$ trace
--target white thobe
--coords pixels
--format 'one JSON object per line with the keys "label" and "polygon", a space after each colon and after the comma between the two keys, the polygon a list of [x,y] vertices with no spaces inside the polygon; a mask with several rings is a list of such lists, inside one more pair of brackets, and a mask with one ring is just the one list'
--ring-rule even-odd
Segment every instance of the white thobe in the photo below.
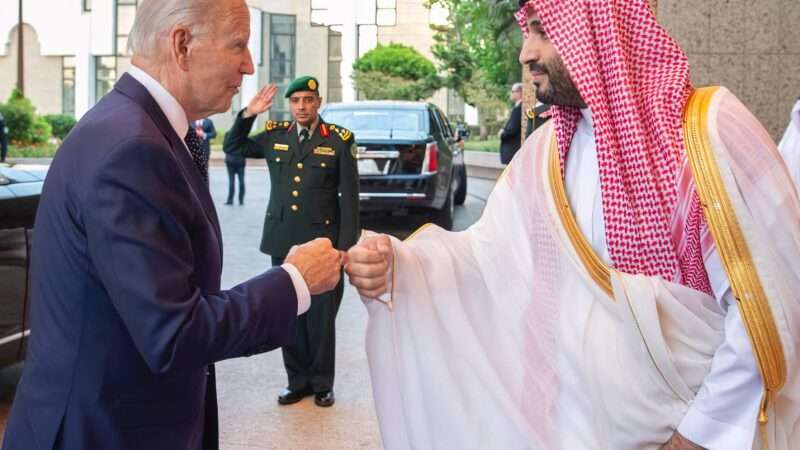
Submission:
{"label": "white thobe", "polygon": [[[725,340],[715,353],[710,371],[677,430],[690,441],[709,449],[741,450],[751,449],[757,427],[757,418],[763,391],[763,384],[753,355],[749,338],[744,327],[719,256],[715,250],[704,262],[715,297],[726,314],[725,321]],[[607,264],[611,262],[606,242],[599,173],[591,112],[584,109],[572,142],[565,166],[565,189],[579,227],[599,257]],[[577,295],[569,306],[569,314],[578,322],[588,319],[593,299],[587,295]],[[571,408],[570,403],[585,401],[567,391],[561,396],[564,403],[562,416],[583,408]],[[578,427],[587,425],[588,418],[569,417],[569,425]],[[585,324],[573,322],[575,332],[583,329]],[[581,379],[576,372],[573,379]]]}
{"label": "white thobe", "polygon": [[788,169],[795,186],[800,186],[800,99],[794,106],[790,117],[790,121],[784,134],[778,146],[780,152]]}

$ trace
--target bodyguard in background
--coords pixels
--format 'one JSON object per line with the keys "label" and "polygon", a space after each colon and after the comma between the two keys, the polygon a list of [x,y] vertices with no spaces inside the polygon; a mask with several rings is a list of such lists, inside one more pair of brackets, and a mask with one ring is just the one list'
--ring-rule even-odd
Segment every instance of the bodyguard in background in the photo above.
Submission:
{"label": "bodyguard in background", "polygon": [[239,189],[238,200],[240,205],[243,205],[245,193],[245,180],[246,158],[238,153],[225,153],[225,164],[227,169],[229,182],[228,187],[228,193],[226,205],[232,205],[235,194],[235,183],[237,177]]}
{"label": "bodyguard in background", "polygon": [[516,83],[511,87],[510,97],[514,104],[509,118],[504,128],[500,130],[499,135],[501,141],[500,152],[501,163],[508,164],[519,149],[521,145],[521,139],[522,105],[522,83]]}
{"label": "bodyguard in background", "polygon": [[[268,121],[264,131],[252,137],[248,137],[256,116],[268,110],[278,89],[273,85],[264,87],[239,114],[224,141],[224,151],[250,157],[267,159],[271,188],[260,251],[272,256],[273,265],[281,265],[291,245],[318,237],[328,237],[337,249],[346,250],[356,243],[359,235],[359,184],[354,137],[350,131],[322,120],[318,113],[322,100],[318,93],[319,82],[308,75],[292,81],[286,92],[294,121]],[[288,388],[277,398],[281,405],[296,403],[306,396],[314,394],[317,406],[331,406],[334,402],[333,388],[335,361],[335,318],[344,292],[341,280],[334,290],[312,297],[312,305],[307,313],[299,317],[297,340],[294,345],[284,345],[282,349],[289,382]]]}
{"label": "bodyguard in background", "polygon": [[8,149],[8,131],[6,125],[5,120],[2,114],[0,112],[0,162],[4,162],[6,158]]}

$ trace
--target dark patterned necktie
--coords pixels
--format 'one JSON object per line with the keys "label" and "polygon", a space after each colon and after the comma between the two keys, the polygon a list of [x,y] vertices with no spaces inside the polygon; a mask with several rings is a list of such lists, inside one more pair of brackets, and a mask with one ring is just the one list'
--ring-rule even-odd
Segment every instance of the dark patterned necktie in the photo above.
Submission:
{"label": "dark patterned necktie", "polygon": [[190,127],[184,140],[191,155],[192,159],[200,173],[204,181],[208,182],[208,162],[202,150],[201,141],[199,137],[193,128]]}
{"label": "dark patterned necktie", "polygon": [[300,131],[299,141],[301,143],[305,142],[309,137],[309,133],[308,129],[305,128]]}

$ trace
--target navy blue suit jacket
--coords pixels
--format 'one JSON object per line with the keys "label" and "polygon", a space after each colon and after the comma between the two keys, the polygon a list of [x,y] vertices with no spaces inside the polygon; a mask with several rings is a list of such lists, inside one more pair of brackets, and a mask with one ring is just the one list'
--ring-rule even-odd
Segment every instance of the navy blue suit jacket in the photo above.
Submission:
{"label": "navy blue suit jacket", "polygon": [[46,179],[35,224],[32,260],[32,323],[28,354],[5,435],[3,450],[62,449],[116,449],[179,450],[217,447],[216,404],[212,362],[260,352],[294,341],[297,299],[289,274],[277,267],[226,291],[221,291],[222,245],[219,224],[209,192],[181,141],[146,88],[126,74],[113,89],[77,125],[57,152]]}

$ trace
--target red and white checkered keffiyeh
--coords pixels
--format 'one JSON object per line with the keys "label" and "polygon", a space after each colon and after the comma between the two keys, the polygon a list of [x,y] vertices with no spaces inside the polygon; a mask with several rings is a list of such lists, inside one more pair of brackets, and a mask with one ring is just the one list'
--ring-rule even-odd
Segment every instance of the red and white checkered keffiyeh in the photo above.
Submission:
{"label": "red and white checkered keffiyeh", "polygon": [[[597,149],[607,243],[614,266],[623,272],[661,276],[705,292],[711,292],[700,249],[701,210],[693,185],[689,192],[679,191],[679,178],[685,163],[682,124],[684,107],[692,90],[687,56],[659,24],[645,0],[531,0],[515,15],[526,35],[528,11],[533,8],[582,97],[592,112]],[[580,114],[577,108],[556,106],[552,109],[563,166]],[[679,226],[676,231],[676,211],[680,211]]]}

